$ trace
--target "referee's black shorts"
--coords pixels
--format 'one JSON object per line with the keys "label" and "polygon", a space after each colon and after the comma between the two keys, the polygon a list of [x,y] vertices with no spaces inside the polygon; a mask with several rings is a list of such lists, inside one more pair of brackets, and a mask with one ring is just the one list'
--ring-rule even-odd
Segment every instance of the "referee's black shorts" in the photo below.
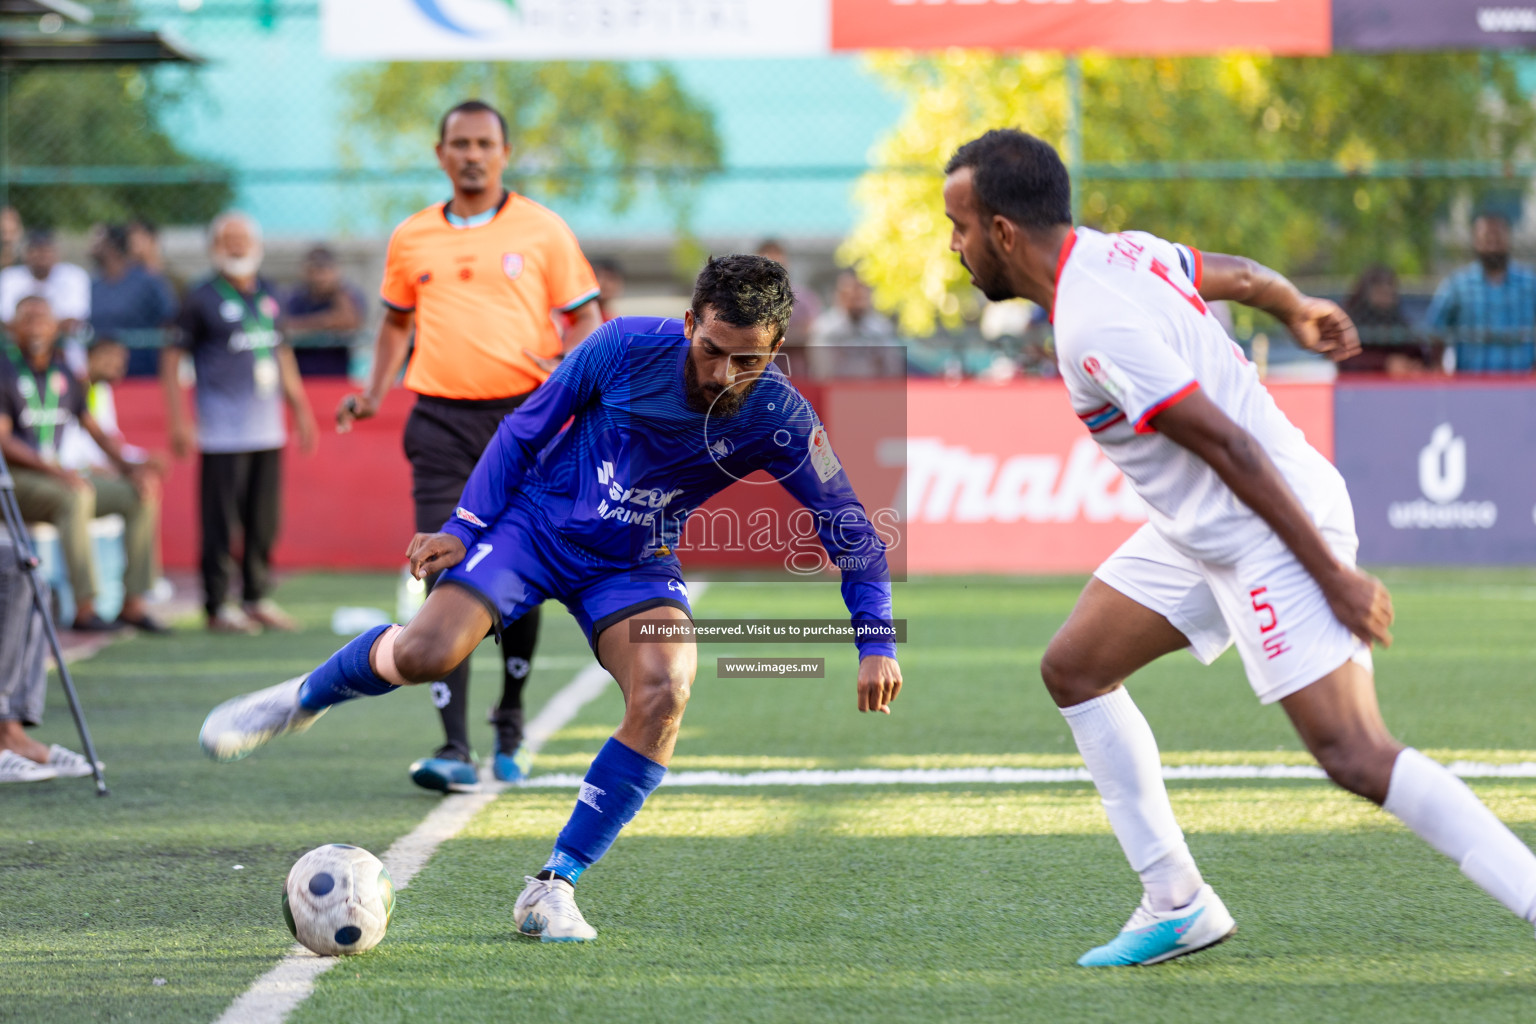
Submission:
{"label": "referee's black shorts", "polygon": [[519,406],[532,392],[505,398],[486,400],[462,400],[420,395],[408,419],[404,433],[404,450],[412,468],[416,531],[437,532],[454,512],[466,483],[484,450],[495,434],[503,418]]}

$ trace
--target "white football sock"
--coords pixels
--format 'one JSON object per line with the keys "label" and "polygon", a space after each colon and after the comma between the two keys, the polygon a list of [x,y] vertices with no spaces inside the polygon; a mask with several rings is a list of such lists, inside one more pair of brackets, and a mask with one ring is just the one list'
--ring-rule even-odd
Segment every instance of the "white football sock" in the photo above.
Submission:
{"label": "white football sock", "polygon": [[1536,857],[1476,796],[1468,786],[1441,765],[1412,748],[1404,748],[1395,761],[1384,807],[1436,850],[1454,861],[1463,873],[1518,916],[1536,922]]}
{"label": "white football sock", "polygon": [[1187,905],[1203,883],[1173,814],[1162,777],[1158,747],[1149,725],[1124,687],[1119,687],[1107,694],[1062,710],[1099,793],[1114,832],[1132,868],[1140,875],[1153,910],[1163,912]]}

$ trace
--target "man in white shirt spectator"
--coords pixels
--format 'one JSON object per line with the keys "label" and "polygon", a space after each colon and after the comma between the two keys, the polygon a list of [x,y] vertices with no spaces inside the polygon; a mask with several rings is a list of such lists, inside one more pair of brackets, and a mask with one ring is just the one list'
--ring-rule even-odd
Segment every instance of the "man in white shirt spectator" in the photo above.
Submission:
{"label": "man in white shirt spectator", "polygon": [[8,324],[13,320],[17,305],[23,298],[35,295],[45,298],[58,320],[61,333],[65,338],[77,335],[90,316],[91,281],[88,273],[81,266],[59,261],[57,243],[51,230],[39,229],[27,233],[23,264],[0,270],[0,319]]}

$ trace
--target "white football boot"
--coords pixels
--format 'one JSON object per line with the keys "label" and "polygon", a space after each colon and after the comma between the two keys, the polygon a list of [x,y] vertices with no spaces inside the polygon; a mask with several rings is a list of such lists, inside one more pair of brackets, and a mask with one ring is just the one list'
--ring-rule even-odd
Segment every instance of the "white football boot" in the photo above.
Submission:
{"label": "white football boot", "polygon": [[306,731],[328,708],[312,713],[299,705],[299,691],[308,674],[265,689],[228,700],[210,712],[200,732],[200,742],[207,755],[220,763],[240,760],[278,735]]}
{"label": "white football boot", "polygon": [[1210,885],[1203,885],[1193,900],[1184,907],[1161,913],[1151,910],[1144,897],[1126,925],[1114,940],[1083,955],[1076,963],[1086,967],[1152,965],[1216,945],[1228,938],[1238,930],[1234,920]]}
{"label": "white football boot", "polygon": [[595,940],[597,932],[585,921],[574,900],[574,887],[564,879],[556,878],[544,880],[525,875],[526,887],[515,902],[514,921],[520,933],[544,942],[583,942]]}

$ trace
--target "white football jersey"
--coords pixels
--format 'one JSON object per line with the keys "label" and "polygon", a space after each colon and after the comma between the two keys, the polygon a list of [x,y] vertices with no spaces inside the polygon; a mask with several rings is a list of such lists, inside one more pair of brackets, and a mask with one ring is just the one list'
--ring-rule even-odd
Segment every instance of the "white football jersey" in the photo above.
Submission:
{"label": "white football jersey", "polygon": [[1229,563],[1268,538],[1272,531],[1200,458],[1157,433],[1149,421],[1198,389],[1259,442],[1316,522],[1347,495],[1341,475],[1279,410],[1241,350],[1227,335],[1198,293],[1202,259],[1198,251],[1138,231],[1109,235],[1080,227],[1066,242],[1059,261],[1053,321],[1058,362],[1075,410],[1103,450],[1149,507],[1151,523],[1177,549],[1202,562]]}

